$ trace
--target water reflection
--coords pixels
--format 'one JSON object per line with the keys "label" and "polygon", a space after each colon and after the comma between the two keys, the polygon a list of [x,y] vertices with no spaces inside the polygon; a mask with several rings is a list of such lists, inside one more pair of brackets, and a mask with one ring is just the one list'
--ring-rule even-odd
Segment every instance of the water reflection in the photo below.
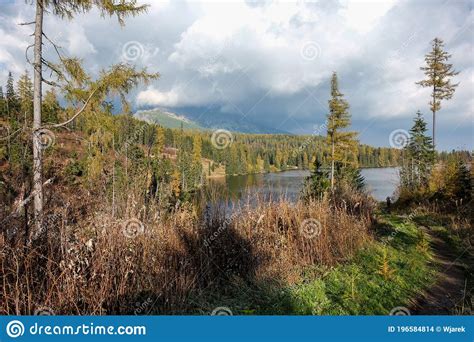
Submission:
{"label": "water reflection", "polygon": [[[257,200],[266,202],[277,201],[283,199],[293,202],[297,201],[301,193],[305,178],[309,175],[309,171],[295,170],[282,172],[262,174],[256,174],[236,176],[228,176],[224,178],[211,179],[209,186],[206,187],[203,194],[206,199],[206,202],[219,203],[225,208],[234,209],[241,206],[253,206]],[[373,195],[376,200],[383,201],[387,196],[391,196],[399,183],[398,168],[374,168],[372,169],[362,169],[362,174],[365,179],[368,191]]]}

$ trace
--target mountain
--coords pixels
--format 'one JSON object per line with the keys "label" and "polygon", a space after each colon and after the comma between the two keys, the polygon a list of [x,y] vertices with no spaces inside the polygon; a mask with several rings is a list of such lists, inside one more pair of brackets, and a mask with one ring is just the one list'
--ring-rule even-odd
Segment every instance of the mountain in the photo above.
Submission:
{"label": "mountain", "polygon": [[156,123],[168,128],[180,128],[182,123],[184,129],[198,129],[202,130],[211,129],[225,129],[236,132],[260,134],[291,134],[286,131],[275,129],[271,127],[266,127],[261,124],[253,122],[248,118],[233,114],[224,114],[220,113],[195,111],[191,109],[184,109],[185,114],[177,114],[169,111],[163,108],[153,108],[155,109],[140,110],[133,115],[138,119],[152,123]]}
{"label": "mountain", "polygon": [[164,127],[171,128],[180,128],[182,124],[184,129],[195,129],[202,130],[206,129],[195,122],[189,119],[184,116],[180,115],[157,108],[154,109],[146,110],[140,110],[135,113],[134,117],[140,120],[146,121],[146,122],[158,124]]}

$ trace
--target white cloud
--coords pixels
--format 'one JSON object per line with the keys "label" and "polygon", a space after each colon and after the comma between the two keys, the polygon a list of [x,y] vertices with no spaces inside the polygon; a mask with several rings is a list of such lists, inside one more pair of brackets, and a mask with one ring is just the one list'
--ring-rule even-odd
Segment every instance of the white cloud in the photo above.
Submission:
{"label": "white cloud", "polygon": [[391,9],[395,2],[395,0],[350,0],[346,2],[346,6],[341,9],[340,12],[343,16],[347,25],[353,29],[362,33],[365,33],[369,31],[376,25],[378,20],[386,14]]}
{"label": "white cloud", "polygon": [[77,23],[74,22],[66,27],[65,38],[67,49],[68,54],[82,58],[90,56],[90,54],[94,54],[97,52],[93,44],[89,40],[85,33],[84,28]]}
{"label": "white cloud", "polygon": [[[299,132],[324,118],[329,93],[328,84],[332,71],[338,72],[342,89],[350,103],[354,124],[375,120],[379,122],[405,120],[419,109],[428,114],[429,91],[414,84],[424,77],[419,68],[423,63],[423,56],[430,48],[429,41],[437,35],[445,39],[447,50],[453,55],[452,62],[461,73],[455,80],[461,82],[453,99],[443,104],[442,115],[451,119],[444,124],[455,127],[473,115],[473,11],[470,1],[447,2],[443,0],[423,1],[350,1],[341,1],[244,3],[240,2],[153,2],[148,14],[127,20],[126,28],[120,28],[115,19],[103,19],[95,12],[79,16],[72,21],[64,21],[47,14],[45,19],[48,36],[53,38],[62,32],[57,38],[67,54],[82,57],[88,70],[96,74],[101,68],[123,61],[123,47],[130,42],[138,42],[142,48],[140,57],[129,62],[160,72],[162,78],[148,88],[139,88],[130,98],[137,106],[188,107],[216,107],[224,118],[231,114],[246,114],[246,120],[255,120],[274,127],[283,125],[286,130]],[[34,8],[20,0],[13,5],[0,5],[0,83],[5,84],[7,70],[21,73],[25,66],[24,50],[31,41],[31,27],[18,27],[17,22],[32,20]],[[315,55],[303,55],[302,50],[308,43],[317,46]],[[45,46],[46,55],[54,60],[54,51]]]}

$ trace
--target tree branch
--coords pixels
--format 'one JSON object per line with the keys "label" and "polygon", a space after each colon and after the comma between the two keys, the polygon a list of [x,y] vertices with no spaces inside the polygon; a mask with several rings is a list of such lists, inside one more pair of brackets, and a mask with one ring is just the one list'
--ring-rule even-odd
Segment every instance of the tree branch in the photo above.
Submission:
{"label": "tree branch", "polygon": [[33,66],[33,64],[30,60],[28,56],[28,52],[30,48],[34,47],[34,44],[32,44],[28,46],[25,51],[25,57],[28,63]]}
{"label": "tree branch", "polygon": [[42,77],[42,82],[43,82],[53,87],[59,87],[59,84],[55,83],[57,82],[51,81],[50,81]]}
{"label": "tree branch", "polygon": [[70,118],[62,123],[51,125],[41,127],[40,129],[47,128],[55,128],[62,127],[66,125],[75,120],[85,109],[89,103],[95,93],[97,92],[98,88],[95,88],[91,93],[79,111]]}
{"label": "tree branch", "polygon": [[60,53],[59,50],[61,47],[56,44],[43,32],[43,34],[42,32],[43,36],[47,39],[46,40],[52,44],[60,60],[63,61],[63,58]]}
{"label": "tree branch", "polygon": [[42,59],[42,64],[44,65],[54,72],[60,77],[62,76],[62,72],[56,68],[53,64],[43,58]]}
{"label": "tree branch", "polygon": [[37,22],[35,21],[31,21],[33,22],[29,22],[19,23],[18,25],[22,26],[35,24]]}
{"label": "tree branch", "polygon": [[6,135],[8,136],[0,137],[0,141],[2,141],[7,140],[13,136],[17,133],[23,130],[24,128],[22,127],[18,129],[10,134]]}

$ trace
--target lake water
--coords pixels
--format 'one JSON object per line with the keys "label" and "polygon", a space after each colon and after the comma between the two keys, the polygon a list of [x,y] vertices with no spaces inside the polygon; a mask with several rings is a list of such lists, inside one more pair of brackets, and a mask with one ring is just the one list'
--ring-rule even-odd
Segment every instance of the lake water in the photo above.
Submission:
{"label": "lake water", "polygon": [[[300,195],[305,178],[309,175],[309,171],[296,170],[282,172],[261,174],[256,174],[236,176],[228,176],[224,178],[211,180],[211,182],[221,185],[218,197],[222,198],[227,197],[230,202],[235,204],[240,201],[253,200],[257,195],[266,201],[277,200],[284,198],[290,201],[296,201]],[[398,168],[369,168],[360,170],[365,179],[367,189],[377,201],[384,201],[387,196],[392,196],[399,182]]]}

